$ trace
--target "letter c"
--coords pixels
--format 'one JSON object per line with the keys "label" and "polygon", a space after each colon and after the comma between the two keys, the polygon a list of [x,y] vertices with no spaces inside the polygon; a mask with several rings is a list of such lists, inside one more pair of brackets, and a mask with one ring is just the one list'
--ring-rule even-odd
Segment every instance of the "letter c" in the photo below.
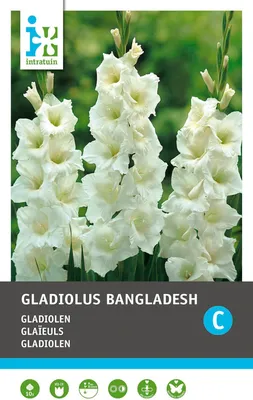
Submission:
{"label": "letter c", "polygon": [[214,328],[218,330],[222,330],[224,329],[224,325],[219,325],[218,322],[218,316],[221,315],[222,315],[223,317],[224,313],[223,311],[216,311],[213,315],[213,324]]}
{"label": "letter c", "polygon": [[215,335],[223,335],[229,332],[233,325],[233,316],[228,308],[227,308],[223,306],[213,306],[206,311],[204,315],[203,322],[205,328],[210,334]]}

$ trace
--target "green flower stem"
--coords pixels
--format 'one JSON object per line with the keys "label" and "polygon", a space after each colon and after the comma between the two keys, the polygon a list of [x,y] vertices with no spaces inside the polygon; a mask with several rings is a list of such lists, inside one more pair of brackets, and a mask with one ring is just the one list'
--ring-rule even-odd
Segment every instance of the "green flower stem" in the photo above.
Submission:
{"label": "green flower stem", "polygon": [[86,281],[87,279],[85,268],[85,263],[84,259],[83,246],[81,246],[81,281]]}
{"label": "green flower stem", "polygon": [[222,39],[222,46],[219,42],[217,45],[217,85],[216,87],[218,100],[221,100],[225,86],[226,86],[228,70],[228,54],[230,42],[231,32],[232,27],[231,22],[234,14],[233,10],[229,12],[224,12],[223,16],[222,27],[223,36]]}
{"label": "green flower stem", "polygon": [[119,280],[119,281],[123,281],[124,273],[124,261],[120,261],[118,264]]}
{"label": "green flower stem", "polygon": [[127,13],[123,11],[116,11],[116,16],[118,24],[118,28],[120,33],[121,39],[121,44],[119,48],[116,44],[115,44],[117,51],[119,57],[122,57],[126,52],[130,34],[130,29],[131,15],[129,12]]}

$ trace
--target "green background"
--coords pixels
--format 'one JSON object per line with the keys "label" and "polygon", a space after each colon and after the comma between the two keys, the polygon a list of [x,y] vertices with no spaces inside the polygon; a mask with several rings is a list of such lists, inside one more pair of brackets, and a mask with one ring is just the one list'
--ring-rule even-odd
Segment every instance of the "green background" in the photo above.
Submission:
{"label": "green background", "polygon": [[[137,65],[140,75],[153,72],[160,77],[159,93],[162,99],[157,108],[157,116],[151,119],[163,148],[161,158],[169,164],[164,185],[164,195],[162,200],[166,199],[171,191],[170,180],[172,166],[168,163],[178,153],[176,147],[176,132],[182,127],[189,111],[191,97],[196,96],[204,100],[209,96],[200,74],[206,67],[212,76],[216,77],[216,43],[221,40],[222,35],[221,28],[223,12],[219,11],[141,11],[132,13],[131,34],[130,38],[136,37],[137,42],[142,45],[144,52]],[[64,12],[64,71],[55,71],[55,95],[61,99],[66,98],[72,100],[74,112],[78,119],[74,135],[78,149],[83,150],[84,145],[93,140],[88,128],[89,110],[96,102],[97,94],[95,90],[96,76],[96,69],[102,61],[102,54],[114,51],[114,45],[109,29],[116,28],[115,12],[109,11],[98,12],[74,11]],[[20,71],[19,50],[20,41],[19,37],[20,19],[19,12],[12,12],[12,152],[16,147],[18,142],[14,129],[15,123],[18,118],[34,118],[33,108],[23,95],[31,81],[36,81],[36,71]],[[234,16],[230,49],[229,54],[230,58],[228,83],[237,91],[228,111],[241,110],[242,96],[241,90],[242,84],[242,12],[236,12]],[[14,209],[21,205],[12,204],[12,250],[14,249],[18,230]],[[12,161],[12,184],[18,175],[15,169],[16,162]],[[91,172],[94,168],[86,164],[86,171]],[[237,236],[241,236],[241,228],[235,230]],[[240,270],[237,280],[241,280]]]}

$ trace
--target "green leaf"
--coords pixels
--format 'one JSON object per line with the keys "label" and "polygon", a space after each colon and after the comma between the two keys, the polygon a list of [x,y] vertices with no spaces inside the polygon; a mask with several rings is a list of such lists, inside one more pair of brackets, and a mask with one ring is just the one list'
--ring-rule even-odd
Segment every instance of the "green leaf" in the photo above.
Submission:
{"label": "green leaf", "polygon": [[124,275],[124,261],[120,261],[118,264],[119,280],[119,281],[123,281]]}
{"label": "green leaf", "polygon": [[226,67],[222,69],[222,71],[221,75],[219,89],[221,93],[224,89],[227,81],[228,68],[228,64]]}
{"label": "green leaf", "polygon": [[126,53],[126,49],[128,44],[130,33],[130,20],[127,24],[126,22],[124,37],[124,45],[125,49],[124,49]]}
{"label": "green leaf", "polygon": [[87,281],[87,278],[85,268],[85,263],[84,259],[83,246],[81,246],[81,281]]}
{"label": "green leaf", "polygon": [[226,55],[228,53],[230,41],[231,33],[232,26],[229,26],[228,30],[227,31],[224,43],[224,54]]}
{"label": "green leaf", "polygon": [[109,271],[106,275],[105,280],[108,281],[119,281],[119,274],[118,267],[117,269],[113,271]]}
{"label": "green leaf", "polygon": [[123,17],[123,11],[116,11],[116,16],[118,24],[120,28],[122,27],[124,15]]}
{"label": "green leaf", "polygon": [[165,265],[166,259],[159,257],[158,256],[157,263],[157,270],[158,280],[161,281],[168,281],[168,277],[166,272],[165,269]]}
{"label": "green leaf", "polygon": [[228,20],[230,23],[234,15],[234,11],[230,11],[228,16]]}
{"label": "green leaf", "polygon": [[227,26],[227,14],[228,13],[224,12],[223,17],[223,35],[224,37],[226,32]]}
{"label": "green leaf", "polygon": [[87,274],[89,282],[90,281],[96,281],[98,280],[96,275],[97,275],[94,271],[90,270]]}
{"label": "green leaf", "polygon": [[67,271],[68,271],[67,277],[67,281],[74,281],[75,277],[74,264],[74,256],[73,252],[72,237],[72,230],[70,225],[70,232],[71,242],[69,256]]}
{"label": "green leaf", "polygon": [[136,256],[129,258],[125,260],[124,261],[124,266],[127,279],[125,280],[130,281],[135,281],[136,279],[136,275],[138,259],[138,253]]}
{"label": "green leaf", "polygon": [[145,263],[144,254],[141,249],[139,252],[137,260],[136,280],[137,281],[145,281]]}
{"label": "green leaf", "polygon": [[74,281],[76,282],[80,282],[81,280],[81,272],[80,268],[74,267]]}
{"label": "green leaf", "polygon": [[43,71],[45,70],[41,71],[37,71],[37,79],[39,87],[42,93],[43,98],[46,94],[47,92],[46,84],[47,76],[47,71]]}
{"label": "green leaf", "polygon": [[13,261],[11,259],[11,280],[13,283],[16,279],[16,268]]}
{"label": "green leaf", "polygon": [[[228,205],[236,210],[240,215],[242,211],[242,197],[241,193],[237,193],[239,194],[233,195],[228,197],[227,201]],[[234,237],[235,235],[236,230],[239,228],[238,225],[234,227],[233,228],[226,231],[226,236],[229,237]],[[240,224],[240,220],[239,223],[237,224]]]}
{"label": "green leaf", "polygon": [[[217,66],[218,78],[218,82],[220,81],[220,77],[222,68],[222,62],[223,58],[222,53],[221,45],[218,41],[217,48]],[[217,84],[217,90],[218,88],[219,84],[218,86]]]}
{"label": "green leaf", "polygon": [[148,277],[148,281],[158,281],[158,280],[157,261],[160,248],[158,243],[154,249],[152,258],[151,259],[150,269],[149,272]]}
{"label": "green leaf", "polygon": [[233,259],[234,263],[237,273],[237,280],[241,281],[242,277],[242,238],[241,238],[237,246],[235,255],[234,255]]}

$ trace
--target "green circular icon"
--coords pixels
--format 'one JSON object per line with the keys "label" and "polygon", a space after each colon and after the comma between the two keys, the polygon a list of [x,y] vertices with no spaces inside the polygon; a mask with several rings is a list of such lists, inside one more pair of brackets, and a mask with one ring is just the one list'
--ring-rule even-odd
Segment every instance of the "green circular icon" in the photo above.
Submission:
{"label": "green circular icon", "polygon": [[157,391],[157,387],[156,384],[152,380],[146,379],[142,381],[141,381],[138,386],[138,392],[141,397],[146,398],[148,399],[154,397]]}
{"label": "green circular icon", "polygon": [[89,379],[81,382],[81,383],[79,386],[79,392],[83,398],[89,399],[93,398],[97,395],[98,391],[98,386],[96,382],[93,380]]}
{"label": "green circular icon", "polygon": [[175,399],[178,399],[184,396],[186,392],[186,387],[185,383],[181,380],[177,379],[174,379],[170,381],[167,386],[167,392],[169,396]]}
{"label": "green circular icon", "polygon": [[108,390],[111,397],[116,398],[123,398],[127,393],[128,388],[126,383],[122,380],[118,379],[114,380],[109,384]]}
{"label": "green circular icon", "polygon": [[25,398],[32,399],[38,396],[39,392],[40,392],[40,388],[39,384],[35,381],[31,379],[28,379],[22,383],[20,389],[21,393]]}
{"label": "green circular icon", "polygon": [[63,380],[59,379],[53,381],[50,386],[50,392],[53,397],[61,399],[67,396],[69,392],[69,386],[67,382]]}

